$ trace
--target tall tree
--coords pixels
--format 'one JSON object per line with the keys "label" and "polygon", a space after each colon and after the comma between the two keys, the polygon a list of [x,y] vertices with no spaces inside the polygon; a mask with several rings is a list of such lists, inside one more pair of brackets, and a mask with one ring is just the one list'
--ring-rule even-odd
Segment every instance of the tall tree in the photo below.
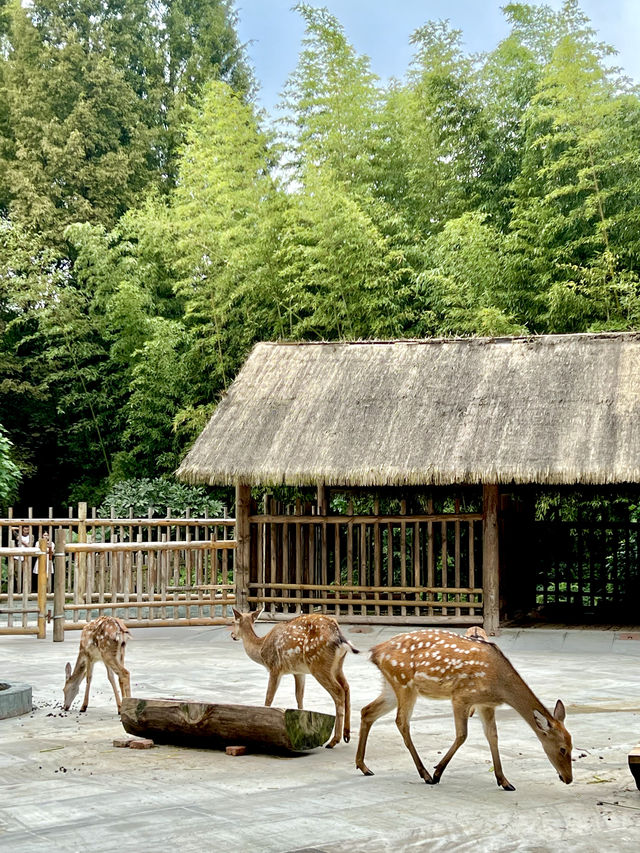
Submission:
{"label": "tall tree", "polygon": [[521,173],[514,182],[516,197],[513,226],[517,231],[523,256],[527,258],[533,287],[547,293],[547,329],[569,331],[604,328],[627,328],[636,324],[639,314],[638,268],[632,260],[638,256],[638,152],[638,96],[605,64],[611,49],[598,43],[590,26],[574,0],[567,0],[562,10],[568,32],[559,40],[526,114],[526,146]]}
{"label": "tall tree", "polygon": [[262,332],[268,336],[272,327],[270,322],[263,330],[263,309],[273,303],[271,292],[276,283],[269,274],[270,243],[275,237],[269,225],[269,213],[274,203],[274,187],[269,171],[271,160],[268,138],[261,129],[252,109],[227,84],[211,82],[207,85],[199,108],[194,112],[180,166],[179,179],[171,209],[176,231],[177,295],[185,301],[185,322],[193,335],[193,369],[191,376],[198,399],[211,401],[230,378],[251,345]]}
{"label": "tall tree", "polygon": [[325,8],[317,9],[300,2],[294,7],[302,16],[306,28],[298,64],[285,87],[282,108],[286,113],[287,143],[286,165],[293,166],[293,181],[303,181],[306,168],[316,169],[327,167],[338,181],[351,185],[356,190],[367,186],[371,179],[369,146],[379,99],[376,80],[367,57],[358,55],[348,41],[340,24]]}

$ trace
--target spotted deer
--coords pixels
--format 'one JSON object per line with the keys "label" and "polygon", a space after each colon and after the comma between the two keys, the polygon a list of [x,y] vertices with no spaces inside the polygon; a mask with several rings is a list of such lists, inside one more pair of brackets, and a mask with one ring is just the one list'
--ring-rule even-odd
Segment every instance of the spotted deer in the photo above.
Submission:
{"label": "spotted deer", "polygon": [[[497,784],[507,791],[515,790],[503,773],[499,752],[495,715],[496,706],[506,703],[516,710],[531,727],[540,741],[549,760],[559,774],[560,780],[568,784],[572,782],[571,737],[563,724],[566,709],[559,699],[552,715],[541,703],[497,646],[480,635],[463,637],[448,631],[427,629],[399,635],[372,648],[371,659],[383,675],[383,691],[379,697],[362,709],[356,767],[366,775],[373,775],[364,761],[367,740],[370,729],[374,721],[397,706],[396,723],[421,777],[428,784],[437,784],[449,762],[467,738],[468,719],[474,709],[479,713],[490,748]],[[450,699],[452,703],[456,735],[453,744],[436,766],[432,776],[425,768],[411,739],[410,721],[418,695],[435,699]]]}
{"label": "spotted deer", "polygon": [[88,705],[93,666],[96,661],[102,660],[107,670],[107,675],[115,696],[118,713],[120,713],[121,702],[114,676],[114,672],[118,677],[122,696],[127,697],[131,695],[129,671],[124,666],[125,647],[130,634],[126,624],[119,617],[101,616],[82,627],[79,651],[73,673],[69,662],[65,666],[66,681],[64,687],[64,709],[68,711],[78,693],[81,682],[86,677],[86,685],[84,699],[80,711],[85,712]]}
{"label": "spotted deer", "polygon": [[343,738],[346,743],[350,741],[350,692],[348,683],[343,671],[343,662],[348,649],[360,653],[343,634],[336,620],[329,616],[317,614],[299,616],[288,622],[276,625],[262,638],[255,633],[254,624],[262,611],[243,613],[233,609],[235,619],[230,633],[234,640],[241,640],[247,655],[270,671],[265,701],[266,706],[271,706],[282,676],[286,674],[294,674],[297,707],[302,710],[305,684],[305,674],[310,673],[331,696],[335,703],[336,721],[332,739],[325,745],[331,749]]}

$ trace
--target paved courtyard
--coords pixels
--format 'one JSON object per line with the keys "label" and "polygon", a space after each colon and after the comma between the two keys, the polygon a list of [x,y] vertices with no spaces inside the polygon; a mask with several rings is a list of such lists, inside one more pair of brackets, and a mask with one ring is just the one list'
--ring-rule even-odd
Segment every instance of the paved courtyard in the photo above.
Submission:
{"label": "paved courtyard", "polygon": [[[496,712],[504,771],[517,790],[507,793],[496,786],[480,720],[472,717],[468,741],[456,755],[438,786],[426,786],[419,778],[390,714],[373,725],[366,758],[376,775],[365,779],[354,766],[360,708],[378,694],[379,676],[366,653],[346,658],[345,671],[352,687],[352,743],[293,757],[260,755],[228,756],[223,752],[167,746],[137,751],[112,747],[113,739],[124,735],[103,666],[96,666],[88,712],[78,713],[83,690],[68,713],[61,706],[65,661],[75,661],[80,634],[68,633],[63,644],[26,637],[0,637],[0,681],[27,682],[33,686],[34,712],[0,722],[0,850],[22,853],[45,851],[140,851],[146,853],[289,851],[348,853],[387,851],[526,851],[531,853],[637,851],[640,843],[640,796],[627,765],[627,752],[640,741],[640,641],[632,634],[602,631],[505,630],[497,642],[542,701],[551,708],[559,696],[567,706],[567,724],[574,741],[574,783],[562,785],[532,731],[514,711],[505,707]],[[262,704],[267,682],[267,672],[250,660],[224,627],[133,629],[126,655],[135,697],[178,697],[225,703]],[[450,703],[419,700],[412,722],[413,740],[429,768],[454,739]],[[364,651],[399,630],[377,626],[370,630],[344,629],[353,643]],[[333,705],[328,695],[308,676],[305,707],[333,713]],[[292,677],[284,677],[274,704],[295,708]]]}

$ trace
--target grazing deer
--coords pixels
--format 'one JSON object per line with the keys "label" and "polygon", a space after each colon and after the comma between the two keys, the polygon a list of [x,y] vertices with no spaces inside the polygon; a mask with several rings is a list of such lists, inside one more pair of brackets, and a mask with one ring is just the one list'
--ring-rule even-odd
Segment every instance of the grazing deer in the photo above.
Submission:
{"label": "grazing deer", "polygon": [[262,611],[243,613],[233,609],[235,619],[231,631],[232,638],[243,642],[244,648],[249,657],[269,670],[269,679],[265,701],[267,708],[271,705],[283,674],[294,674],[297,707],[302,710],[306,672],[310,673],[331,696],[335,702],[336,719],[333,737],[325,746],[332,749],[343,737],[345,742],[350,741],[350,692],[348,683],[343,671],[343,661],[349,647],[355,653],[360,653],[342,633],[335,619],[329,616],[317,614],[299,616],[288,622],[276,625],[263,637],[257,636],[253,626]]}
{"label": "grazing deer", "polygon": [[[475,708],[479,713],[490,748],[497,784],[506,790],[515,790],[502,772],[495,719],[495,706],[505,703],[514,708],[531,727],[539,739],[549,760],[565,784],[572,781],[571,738],[563,723],[565,716],[565,707],[559,699],[552,716],[540,702],[497,646],[481,637],[463,637],[448,631],[427,629],[399,635],[372,648],[371,659],[384,676],[383,694],[362,709],[356,765],[365,775],[373,775],[364,762],[366,743],[370,729],[374,721],[397,706],[396,724],[413,759],[420,776],[427,784],[437,784],[450,760],[467,738],[468,718]],[[433,777],[425,768],[411,739],[410,722],[417,696],[439,699],[451,698],[457,735],[451,747],[435,768]]]}
{"label": "grazing deer", "polygon": [[113,672],[117,674],[122,696],[127,697],[131,695],[129,671],[124,666],[125,647],[130,634],[126,624],[119,617],[101,616],[82,627],[79,652],[73,673],[69,662],[65,666],[66,681],[64,688],[64,709],[68,710],[78,693],[81,681],[86,677],[86,687],[81,712],[85,712],[88,705],[93,666],[97,660],[102,660],[107,670],[107,675],[115,696],[118,713],[120,713],[121,703]]}

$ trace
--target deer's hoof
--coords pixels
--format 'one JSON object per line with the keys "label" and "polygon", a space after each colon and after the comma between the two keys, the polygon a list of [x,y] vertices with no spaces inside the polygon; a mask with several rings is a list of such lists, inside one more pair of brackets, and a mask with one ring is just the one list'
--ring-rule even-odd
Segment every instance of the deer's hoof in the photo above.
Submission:
{"label": "deer's hoof", "polygon": [[506,791],[514,791],[516,790],[514,786],[507,782],[503,783],[500,783],[500,786]]}
{"label": "deer's hoof", "polygon": [[346,732],[346,730],[343,735],[343,739],[345,743],[349,743],[350,741],[350,732]]}

